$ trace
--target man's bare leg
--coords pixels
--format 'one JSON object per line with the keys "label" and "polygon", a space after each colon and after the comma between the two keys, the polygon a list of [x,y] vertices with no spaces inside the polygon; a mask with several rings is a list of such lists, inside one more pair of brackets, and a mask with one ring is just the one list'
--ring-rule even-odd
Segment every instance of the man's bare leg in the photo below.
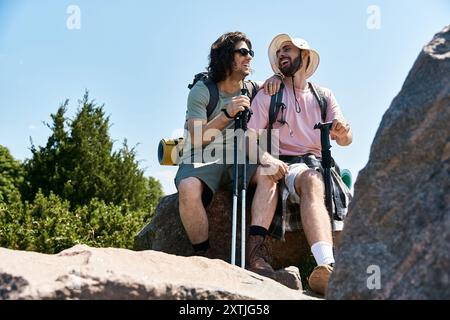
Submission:
{"label": "man's bare leg", "polygon": [[309,244],[312,245],[320,241],[324,241],[332,244],[331,226],[329,216],[324,201],[324,185],[322,177],[320,173],[311,169],[304,171],[297,176],[295,182],[296,191],[301,196],[300,207],[301,219],[305,234]]}
{"label": "man's bare leg", "polygon": [[246,251],[247,261],[247,268],[252,271],[265,276],[275,278],[275,273],[270,264],[270,255],[264,244],[264,241],[273,218],[276,209],[278,197],[277,187],[277,183],[273,181],[270,177],[261,173],[261,167],[259,167],[249,184],[256,184],[256,189],[252,204],[251,213],[251,224],[249,228],[249,234]]}
{"label": "man's bare leg", "polygon": [[209,236],[209,228],[207,215],[202,201],[203,183],[198,178],[192,177],[181,180],[178,186],[179,196],[179,205],[180,217],[190,242],[194,245],[202,243],[208,240]]}
{"label": "man's bare leg", "polygon": [[295,184],[296,190],[301,199],[300,202],[301,218],[306,237],[318,266],[314,269],[309,278],[309,284],[312,290],[320,294],[325,295],[328,286],[329,278],[333,269],[334,258],[333,253],[333,243],[330,219],[324,201],[324,185],[322,175],[314,170],[310,169],[301,173],[296,177]]}
{"label": "man's bare leg", "polygon": [[254,225],[264,227],[265,229],[269,229],[271,223],[276,209],[278,197],[277,185],[269,176],[261,174],[260,166],[251,180],[250,185],[256,185],[256,189],[253,200],[252,204],[251,213],[251,225]]}

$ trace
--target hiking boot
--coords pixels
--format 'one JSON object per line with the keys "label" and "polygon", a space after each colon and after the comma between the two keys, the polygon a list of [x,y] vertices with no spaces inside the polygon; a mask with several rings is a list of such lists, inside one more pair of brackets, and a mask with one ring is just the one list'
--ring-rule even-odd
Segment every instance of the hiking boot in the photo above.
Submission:
{"label": "hiking boot", "polygon": [[271,257],[264,243],[264,237],[257,235],[250,235],[247,242],[247,269],[260,275],[271,279],[292,289],[298,290],[302,289],[300,275],[289,271],[290,270],[281,270],[275,271],[270,264]]}
{"label": "hiking boot", "polygon": [[325,296],[328,286],[329,279],[331,274],[333,270],[334,264],[323,264],[316,266],[310,275],[308,281],[308,283],[311,289],[315,292],[323,296]]}
{"label": "hiking boot", "polygon": [[257,235],[250,235],[247,242],[247,269],[260,275],[272,278],[275,272],[274,271],[270,264],[270,256],[266,247],[264,243],[264,237]]}

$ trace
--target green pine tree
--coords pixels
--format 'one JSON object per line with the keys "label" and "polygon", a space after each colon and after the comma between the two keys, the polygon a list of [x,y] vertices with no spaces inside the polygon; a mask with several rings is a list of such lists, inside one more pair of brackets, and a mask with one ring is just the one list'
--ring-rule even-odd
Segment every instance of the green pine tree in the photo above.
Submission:
{"label": "green pine tree", "polygon": [[157,180],[151,177],[145,177],[136,158],[135,148],[128,148],[126,139],[118,150],[113,151],[113,141],[109,135],[110,122],[102,107],[90,101],[87,92],[79,102],[80,106],[73,120],[66,118],[68,104],[67,100],[59,107],[56,113],[51,115],[52,123],[47,125],[52,132],[44,148],[31,145],[32,157],[22,164],[14,159],[6,148],[0,146],[0,247],[23,250],[30,250],[48,253],[57,253],[78,243],[84,243],[92,246],[109,247],[133,248],[134,236],[151,218],[159,199],[163,195],[161,185]]}
{"label": "green pine tree", "polygon": [[0,145],[0,202],[9,202],[18,197],[20,198],[19,190],[24,182],[24,170],[22,165],[20,161],[15,160],[6,147]]}
{"label": "green pine tree", "polygon": [[88,91],[79,102],[79,109],[73,120],[67,119],[65,114],[67,110],[68,100],[58,108],[57,113],[51,116],[53,123],[48,126],[52,132],[45,147],[31,147],[32,158],[25,163],[28,186],[24,193],[25,199],[32,200],[39,191],[48,196],[52,192],[56,195],[70,202],[72,208],[88,204],[93,199],[98,199],[116,205],[127,204],[131,210],[152,210],[162,194],[161,185],[145,177],[143,171],[139,167],[134,147],[130,149],[125,141],[119,150],[113,152],[113,141],[109,134],[110,122],[109,117],[105,116],[104,106],[98,106],[93,100],[89,100]]}

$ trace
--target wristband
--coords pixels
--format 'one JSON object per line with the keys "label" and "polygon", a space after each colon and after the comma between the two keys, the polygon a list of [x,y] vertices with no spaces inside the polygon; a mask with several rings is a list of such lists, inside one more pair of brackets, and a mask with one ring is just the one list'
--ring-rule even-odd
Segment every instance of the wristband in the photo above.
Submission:
{"label": "wristband", "polygon": [[228,119],[234,119],[234,117],[231,117],[228,113],[226,109],[224,108],[225,109],[221,109],[221,110],[225,115]]}

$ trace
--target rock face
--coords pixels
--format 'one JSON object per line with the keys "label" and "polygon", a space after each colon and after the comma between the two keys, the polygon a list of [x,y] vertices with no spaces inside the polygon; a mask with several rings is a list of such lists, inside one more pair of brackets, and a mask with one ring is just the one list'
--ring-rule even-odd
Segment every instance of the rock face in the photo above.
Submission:
{"label": "rock face", "polygon": [[[135,250],[146,250],[150,249],[183,256],[192,256],[194,253],[181,222],[179,215],[178,202],[178,195],[174,194],[165,197],[161,200],[157,208],[155,215],[150,223],[141,230],[135,239]],[[210,242],[216,257],[228,262],[230,261],[231,243],[232,197],[231,191],[222,189],[217,192],[207,210],[209,221],[210,233]],[[276,240],[270,237],[266,237],[266,244],[273,257],[272,266],[276,269],[292,266],[298,266],[302,260],[308,257],[311,253],[305,237],[303,231],[286,232],[286,242]],[[238,265],[240,265],[240,218],[238,218],[238,223],[237,242],[238,244],[236,260]],[[247,212],[246,220],[247,224],[250,223],[250,212]],[[246,208],[250,208],[250,203],[248,203]]]}
{"label": "rock face", "polygon": [[359,175],[355,185],[355,192],[343,234],[342,245],[337,255],[336,268],[331,278],[327,298],[334,299],[450,299],[450,99],[450,25],[437,34],[431,42],[424,47],[408,76],[400,92],[384,115],[371,149],[369,162]]}
{"label": "rock face", "polygon": [[137,252],[123,249],[105,248],[93,248],[83,245],[79,245],[55,255],[49,255],[32,252],[18,251],[0,248],[0,300],[7,299],[203,299],[316,299],[302,293],[302,291],[290,289],[276,282],[235,266],[230,265],[218,259],[213,260],[200,257],[181,257],[154,251],[145,251]]}

